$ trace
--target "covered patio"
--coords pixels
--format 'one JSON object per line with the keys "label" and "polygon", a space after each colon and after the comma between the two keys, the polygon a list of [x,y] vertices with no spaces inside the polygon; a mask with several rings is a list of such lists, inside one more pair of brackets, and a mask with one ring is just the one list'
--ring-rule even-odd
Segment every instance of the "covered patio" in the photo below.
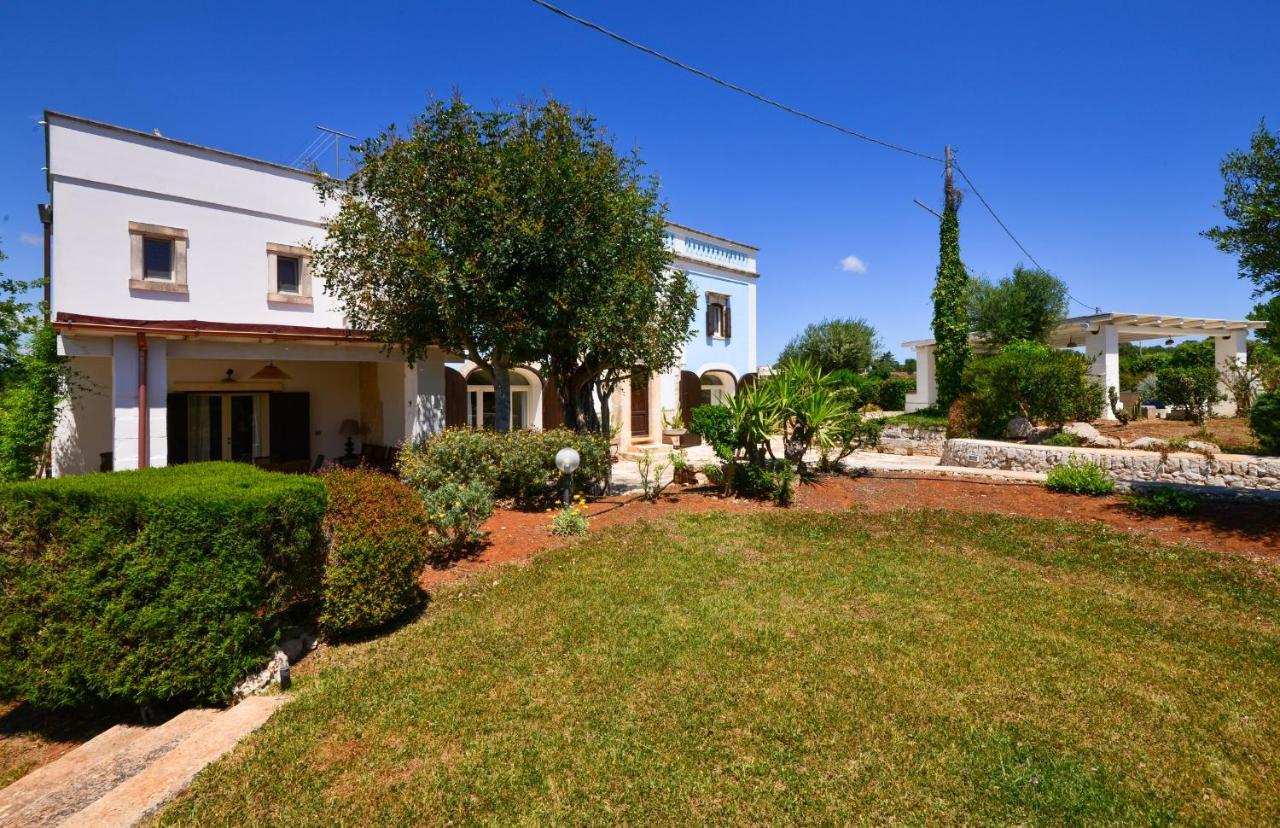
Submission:
{"label": "covered patio", "polygon": [[[1081,348],[1092,361],[1090,371],[1103,386],[1120,390],[1120,344],[1155,340],[1170,344],[1176,339],[1213,339],[1216,364],[1220,370],[1230,363],[1247,363],[1247,339],[1249,330],[1263,329],[1267,324],[1262,321],[1112,312],[1067,318],[1050,336],[1050,344],[1060,348]],[[903,342],[903,347],[915,349],[917,361],[916,391],[907,395],[906,410],[914,411],[929,407],[937,401],[935,350],[933,338]],[[1215,413],[1221,416],[1234,416],[1235,403],[1228,400],[1215,405]],[[1109,405],[1105,405],[1098,416],[1103,419],[1115,419]],[[976,334],[971,337],[975,347],[981,348],[983,338]]]}

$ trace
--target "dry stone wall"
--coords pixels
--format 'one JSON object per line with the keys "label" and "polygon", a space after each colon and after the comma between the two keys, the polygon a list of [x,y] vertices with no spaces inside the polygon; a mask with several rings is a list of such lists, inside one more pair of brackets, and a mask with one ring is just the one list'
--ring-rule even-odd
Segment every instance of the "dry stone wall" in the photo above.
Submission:
{"label": "dry stone wall", "polygon": [[1039,472],[1047,473],[1053,467],[1075,461],[1090,462],[1103,465],[1119,483],[1139,489],[1139,484],[1164,484],[1213,488],[1241,492],[1280,492],[1280,459],[1237,455],[1220,455],[1212,457],[1191,453],[1169,453],[1166,458],[1157,452],[1044,446],[971,439],[946,440],[940,463],[946,466]]}
{"label": "dry stone wall", "polygon": [[880,451],[891,454],[937,456],[941,455],[946,441],[946,427],[928,428],[890,424],[883,429],[878,447]]}

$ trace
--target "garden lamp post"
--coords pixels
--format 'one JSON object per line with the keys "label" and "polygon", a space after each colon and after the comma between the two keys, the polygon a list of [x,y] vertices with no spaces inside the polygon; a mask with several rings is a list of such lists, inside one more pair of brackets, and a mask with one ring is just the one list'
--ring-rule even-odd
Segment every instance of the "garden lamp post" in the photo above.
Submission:
{"label": "garden lamp post", "polygon": [[555,457],[556,467],[561,471],[564,494],[563,499],[563,504],[565,508],[569,507],[571,496],[571,481],[573,472],[577,470],[580,464],[580,455],[576,450],[570,447],[565,447],[558,451]]}

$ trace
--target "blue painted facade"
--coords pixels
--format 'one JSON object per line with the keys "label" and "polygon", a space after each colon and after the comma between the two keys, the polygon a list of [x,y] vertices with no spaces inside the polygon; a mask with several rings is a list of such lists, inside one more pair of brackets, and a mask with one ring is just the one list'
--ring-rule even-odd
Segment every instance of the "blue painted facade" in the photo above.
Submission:
{"label": "blue painted facade", "polygon": [[[697,292],[698,304],[694,322],[696,332],[686,345],[684,363],[686,369],[696,372],[712,367],[731,370],[735,378],[740,378],[751,371],[748,343],[751,311],[747,283],[687,268],[691,283]],[[706,336],[706,312],[709,292],[728,296],[731,313],[731,336],[726,339]]]}

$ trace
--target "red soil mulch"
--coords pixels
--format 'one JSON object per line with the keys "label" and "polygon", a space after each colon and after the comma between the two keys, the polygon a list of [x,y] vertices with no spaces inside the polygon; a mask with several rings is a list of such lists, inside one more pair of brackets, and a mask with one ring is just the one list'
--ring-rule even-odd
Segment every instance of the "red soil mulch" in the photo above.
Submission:
{"label": "red soil mulch", "polygon": [[[1138,533],[1167,542],[1185,542],[1213,550],[1280,561],[1280,507],[1273,503],[1202,503],[1193,515],[1152,517],[1133,512],[1122,497],[1090,497],[1056,494],[1036,485],[985,480],[913,475],[900,477],[826,477],[798,486],[795,508],[823,511],[860,507],[876,512],[905,508],[931,508],[1064,519],[1105,524],[1111,528]],[[488,542],[475,556],[427,570],[419,582],[427,591],[499,564],[525,561],[535,553],[570,541],[550,534],[550,515],[544,512],[526,512],[500,508],[486,524]],[[677,492],[650,504],[633,497],[614,497],[588,504],[592,532],[613,525],[685,512],[722,511],[740,513],[760,512],[776,508],[770,504],[724,498],[697,489]]]}

